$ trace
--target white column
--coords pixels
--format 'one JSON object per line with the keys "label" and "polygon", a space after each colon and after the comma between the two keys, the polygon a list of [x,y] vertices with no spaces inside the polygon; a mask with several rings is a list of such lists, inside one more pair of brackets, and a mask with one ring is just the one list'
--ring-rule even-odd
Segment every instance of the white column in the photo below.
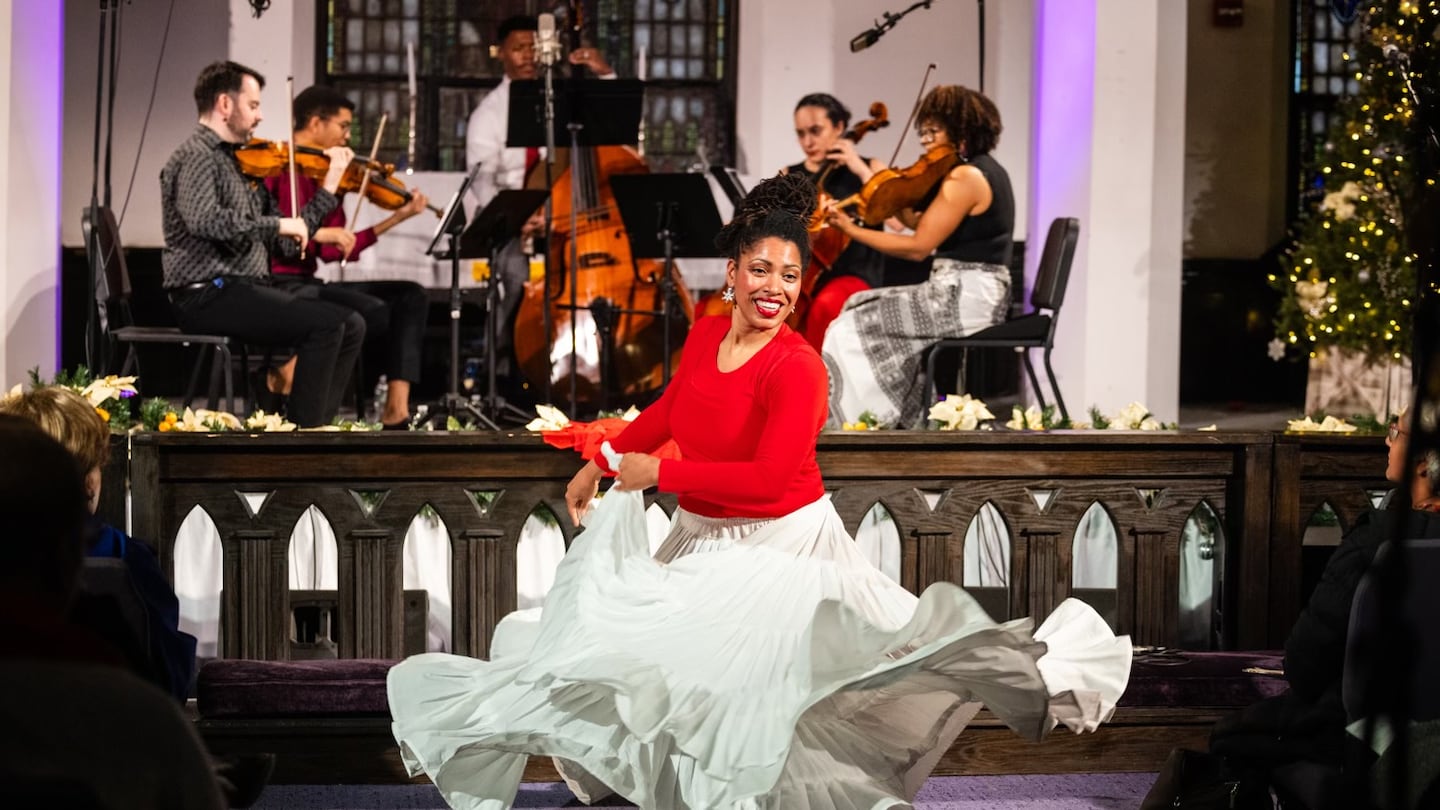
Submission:
{"label": "white column", "polygon": [[289,98],[286,92],[286,77],[293,77],[295,93],[299,92],[314,83],[315,0],[300,0],[274,4],[257,19],[248,0],[230,0],[230,25],[229,58],[261,73],[267,81],[262,93],[262,122],[255,133],[255,137],[288,142]]}
{"label": "white column", "polygon": [[0,43],[4,44],[9,68],[0,79],[0,165],[5,181],[5,192],[0,197],[0,244],[4,256],[0,274],[0,300],[4,305],[4,332],[0,344],[0,383],[7,387],[24,379],[29,368],[38,367],[46,378],[55,371],[59,356],[60,159],[63,58],[62,35],[63,4],[0,1]]}
{"label": "white column", "polygon": [[1136,0],[1036,0],[1034,100],[1029,231],[1036,245],[1027,258],[1027,276],[1032,278],[1043,236],[1054,216],[1079,217],[1081,236],[1058,329],[1055,367],[1072,416],[1081,417],[1091,404],[1111,413],[1132,400],[1142,401],[1165,422],[1178,418],[1179,292],[1182,227],[1185,64],[1185,5]]}
{"label": "white column", "polygon": [[786,0],[782,2],[745,1],[738,10],[739,40],[737,67],[737,169],[756,180],[771,176],[781,167],[802,159],[794,134],[793,109],[798,99],[810,92],[835,92],[835,62],[838,51],[834,4],[825,0]]}
{"label": "white column", "polygon": [[[1005,168],[1011,179],[1016,215],[1014,239],[1028,241],[1027,249],[1035,254],[1041,249],[1039,242],[1029,241],[1029,221],[1026,215],[1029,209],[1033,69],[1035,8],[1031,1],[1012,2],[1008,1],[987,4],[986,33],[985,94],[995,102],[1000,113],[1003,130],[994,156]],[[1036,237],[1043,239],[1043,232]]]}

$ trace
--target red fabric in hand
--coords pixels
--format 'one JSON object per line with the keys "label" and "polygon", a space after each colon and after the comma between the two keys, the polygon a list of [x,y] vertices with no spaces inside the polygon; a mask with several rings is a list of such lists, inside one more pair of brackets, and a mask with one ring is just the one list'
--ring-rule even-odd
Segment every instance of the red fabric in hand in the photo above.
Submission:
{"label": "red fabric in hand", "polygon": [[[542,431],[542,437],[547,444],[562,449],[574,449],[587,461],[595,460],[611,475],[602,459],[597,460],[602,443],[616,439],[630,424],[627,420],[616,417],[599,419],[592,422],[573,422],[559,430]],[[679,449],[673,440],[668,440],[651,454],[663,459],[677,459],[681,457]]]}

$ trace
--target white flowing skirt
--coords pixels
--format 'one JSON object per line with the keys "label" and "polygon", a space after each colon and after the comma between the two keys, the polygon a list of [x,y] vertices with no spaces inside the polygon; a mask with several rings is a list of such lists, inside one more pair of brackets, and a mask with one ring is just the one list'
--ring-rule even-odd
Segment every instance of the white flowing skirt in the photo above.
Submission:
{"label": "white flowing skirt", "polygon": [[935,584],[917,598],[883,575],[859,554],[830,502],[824,498],[779,520],[713,520],[682,512],[656,558],[649,555],[642,496],[611,491],[602,501],[560,565],[543,610],[514,613],[500,622],[488,661],[435,653],[412,657],[393,668],[387,685],[395,735],[410,773],[427,773],[453,808],[503,808],[513,803],[528,755],[550,755],[579,796],[590,801],[613,789],[643,808],[779,808],[856,810],[907,807],[935,764],[983,704],[1025,737],[1037,739],[1058,722],[1083,733],[1108,718],[1127,683],[1132,648],[1086,605],[1067,599],[1032,636],[1029,618],[997,624],[959,586]]}

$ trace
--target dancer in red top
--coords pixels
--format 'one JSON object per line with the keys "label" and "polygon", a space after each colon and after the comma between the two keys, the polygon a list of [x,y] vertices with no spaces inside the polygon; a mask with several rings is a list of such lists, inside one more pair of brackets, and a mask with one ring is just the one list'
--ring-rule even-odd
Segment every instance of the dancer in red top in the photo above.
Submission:
{"label": "dancer in red top", "polygon": [[[1036,739],[1058,721],[1077,731],[1091,731],[1108,716],[1127,683],[1131,649],[1084,603],[1069,599],[1033,634],[1028,618],[997,625],[959,586],[939,582],[917,597],[887,577],[862,556],[823,490],[814,450],[826,413],[826,373],[813,347],[783,324],[799,292],[815,192],[808,180],[791,174],[767,180],[751,192],[716,241],[727,256],[731,316],[697,323],[668,392],[577,474],[566,491],[567,506],[578,523],[608,468],[619,477],[568,549],[542,609],[512,613],[497,626],[487,662],[439,653],[414,656],[390,671],[388,691],[394,733],[411,774],[427,773],[452,807],[497,810],[512,803],[529,755],[550,755],[573,792],[587,803],[615,791],[642,808],[782,807],[797,810],[908,807],[936,761],[983,704],[1020,733]],[[651,557],[642,490],[655,485],[680,495],[669,536]],[[661,460],[647,453],[673,436],[682,458]]]}
{"label": "dancer in red top", "polygon": [[[750,266],[741,272],[731,267],[729,283],[737,289],[734,318],[704,317],[693,326],[681,364],[665,394],[613,441],[614,450],[628,454],[620,471],[621,491],[658,485],[661,490],[678,494],[680,507],[705,517],[780,517],[823,496],[823,485],[815,457],[816,437],[826,418],[827,374],[816,350],[783,322],[797,285],[784,279],[799,272],[790,264],[800,253],[793,244],[771,236],[748,255]],[[594,496],[603,468],[593,461],[576,478],[566,496],[574,518]],[[648,455],[672,437],[682,449],[682,459],[661,460]],[[779,314],[763,315],[751,295],[780,302]]]}

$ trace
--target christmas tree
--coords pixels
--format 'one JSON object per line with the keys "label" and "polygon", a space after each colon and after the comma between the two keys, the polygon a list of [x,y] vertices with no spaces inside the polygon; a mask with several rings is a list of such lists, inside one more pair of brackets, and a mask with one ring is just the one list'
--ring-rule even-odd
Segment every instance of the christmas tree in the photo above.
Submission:
{"label": "christmas tree", "polygon": [[1353,50],[1344,54],[1359,88],[1340,102],[1327,137],[1310,166],[1316,178],[1318,205],[1296,224],[1294,245],[1282,256],[1282,268],[1268,280],[1284,294],[1276,319],[1277,339],[1272,344],[1272,355],[1279,359],[1286,349],[1312,356],[1331,347],[1356,350],[1374,358],[1388,356],[1397,359],[1410,353],[1417,266],[1416,255],[1408,243],[1406,215],[1422,184],[1435,184],[1435,177],[1419,177],[1419,157],[1425,136],[1409,87],[1414,86],[1424,101],[1437,64],[1440,1],[1386,0],[1371,3],[1364,13],[1363,31]]}

